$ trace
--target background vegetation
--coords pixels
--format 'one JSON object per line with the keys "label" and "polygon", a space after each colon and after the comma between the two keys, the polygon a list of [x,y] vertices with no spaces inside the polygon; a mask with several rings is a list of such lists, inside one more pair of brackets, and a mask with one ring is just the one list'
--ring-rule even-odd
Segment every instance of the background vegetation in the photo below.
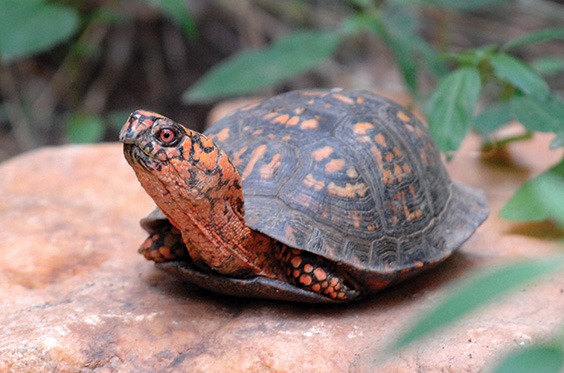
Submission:
{"label": "background vegetation", "polygon": [[[555,0],[463,0],[328,0],[324,1],[290,0],[193,1],[175,0],[100,0],[96,1],[0,0],[0,160],[48,143],[113,141],[129,112],[140,106],[159,111],[201,130],[210,107],[216,100],[241,95],[270,95],[280,91],[309,87],[359,87],[407,95],[411,104],[424,109],[432,134],[448,159],[454,155],[467,133],[473,129],[482,136],[484,147],[500,152],[514,141],[526,141],[536,132],[554,133],[551,149],[564,147],[564,6]],[[462,286],[433,313],[420,322],[394,345],[395,350],[443,326],[446,314],[452,322],[482,304],[515,287],[564,267],[564,260],[560,257],[541,262],[519,263],[480,275]],[[503,218],[528,221],[549,220],[564,229],[564,159],[522,186],[501,211]],[[559,333],[551,340],[516,352],[501,363],[497,371],[511,371],[537,359],[549,369],[564,367],[564,338]],[[520,133],[506,138],[499,129],[514,121],[519,123]]]}

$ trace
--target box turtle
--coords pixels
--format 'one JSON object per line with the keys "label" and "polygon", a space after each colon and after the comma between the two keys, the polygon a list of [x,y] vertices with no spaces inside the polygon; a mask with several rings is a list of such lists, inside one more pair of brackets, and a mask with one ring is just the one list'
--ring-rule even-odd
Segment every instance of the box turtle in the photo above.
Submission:
{"label": "box turtle", "polygon": [[404,107],[367,91],[334,89],[293,91],[242,108],[223,118],[201,134],[156,113],[141,110],[133,112],[120,133],[125,156],[143,187],[159,207],[140,223],[150,235],[138,251],[160,268],[207,289],[231,295],[309,302],[335,302],[352,301],[408,278],[442,261],[471,236],[488,215],[486,199],[481,191],[450,180],[440,158],[440,154],[426,127]]}

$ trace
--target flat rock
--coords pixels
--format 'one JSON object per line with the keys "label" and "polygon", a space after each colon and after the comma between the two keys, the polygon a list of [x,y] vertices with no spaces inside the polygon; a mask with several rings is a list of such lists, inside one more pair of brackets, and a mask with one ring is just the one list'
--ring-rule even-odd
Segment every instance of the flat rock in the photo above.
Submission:
{"label": "flat rock", "polygon": [[453,178],[486,189],[492,211],[490,218],[455,255],[437,268],[415,279],[354,304],[328,307],[259,300],[240,299],[217,295],[184,283],[156,269],[136,252],[145,235],[137,221],[153,208],[153,203],[141,188],[123,157],[120,144],[43,148],[14,158],[0,165],[0,224],[2,235],[0,242],[0,371],[225,371],[240,372],[290,371],[361,372],[375,371],[479,371],[492,364],[506,351],[547,336],[561,324],[564,313],[564,274],[558,274],[499,301],[419,344],[385,361],[373,361],[376,355],[416,318],[421,316],[441,300],[454,282],[473,271],[499,265],[517,259],[542,257],[561,251],[557,232],[548,224],[522,224],[503,221],[497,215],[500,208],[523,181],[556,162],[561,153],[548,153],[547,137],[537,137],[532,141],[510,147],[514,164],[481,161],[476,138],[469,138],[448,168]]}

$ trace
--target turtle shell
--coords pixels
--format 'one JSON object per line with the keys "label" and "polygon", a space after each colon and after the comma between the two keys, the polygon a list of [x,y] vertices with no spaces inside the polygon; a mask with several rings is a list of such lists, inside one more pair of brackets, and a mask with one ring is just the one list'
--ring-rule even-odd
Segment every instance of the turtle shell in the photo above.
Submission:
{"label": "turtle shell", "polygon": [[394,102],[364,90],[306,90],[291,92],[239,109],[211,126],[205,133],[226,153],[242,177],[245,202],[245,217],[249,226],[289,246],[317,254],[336,262],[354,272],[375,275],[370,278],[378,280],[387,275],[411,272],[440,261],[467,240],[489,213],[483,192],[465,185],[451,182],[442,163],[439,151],[425,126],[410,111]]}

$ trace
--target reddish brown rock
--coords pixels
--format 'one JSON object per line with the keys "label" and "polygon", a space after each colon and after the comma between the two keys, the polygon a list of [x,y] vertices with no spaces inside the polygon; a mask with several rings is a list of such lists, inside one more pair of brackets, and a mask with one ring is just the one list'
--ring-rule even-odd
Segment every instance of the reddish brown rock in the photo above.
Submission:
{"label": "reddish brown rock", "polygon": [[0,224],[2,235],[0,242],[0,371],[74,371],[99,369],[105,371],[299,371],[374,371],[377,367],[385,371],[478,371],[494,362],[505,351],[549,335],[562,323],[564,312],[564,274],[559,274],[499,301],[446,330],[384,362],[374,362],[374,356],[404,328],[440,301],[454,281],[471,272],[520,258],[537,258],[561,251],[555,232],[546,224],[528,225],[503,221],[497,215],[498,210],[523,180],[555,163],[561,153],[548,153],[546,136],[510,148],[516,164],[507,166],[480,161],[475,138],[470,139],[448,167],[453,178],[486,189],[492,209],[492,215],[461,251],[435,270],[359,303],[343,306],[309,306],[268,301],[236,299],[207,292],[182,283],[157,270],[135,251],[145,236],[137,221],[154,207],[123,158],[119,144],[46,148],[16,157],[0,165]]}

